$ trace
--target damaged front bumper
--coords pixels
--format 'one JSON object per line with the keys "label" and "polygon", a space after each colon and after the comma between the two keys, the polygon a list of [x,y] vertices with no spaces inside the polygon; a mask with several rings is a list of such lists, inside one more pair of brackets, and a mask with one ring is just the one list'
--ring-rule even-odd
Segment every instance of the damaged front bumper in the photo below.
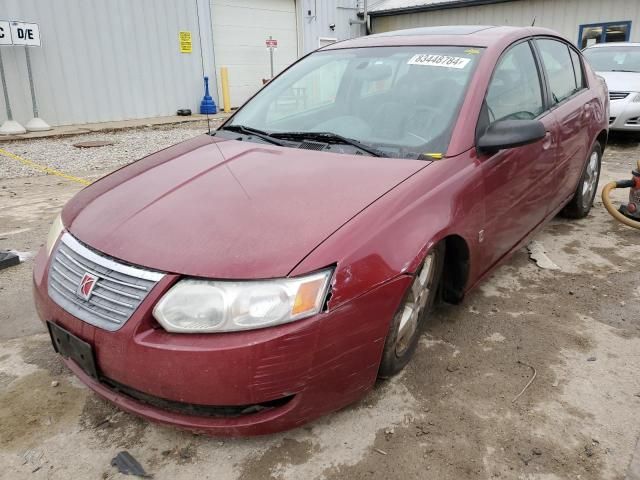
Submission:
{"label": "damaged front bumper", "polygon": [[55,323],[91,346],[95,357],[97,377],[90,376],[73,359],[63,359],[69,368],[93,391],[125,410],[156,422],[213,435],[259,435],[294,428],[328,412],[339,409],[359,398],[374,385],[389,323],[410,281],[410,276],[401,276],[329,311],[298,322],[253,331],[211,334],[173,334],[161,329],[150,313],[157,301],[179,277],[168,274],[159,282],[125,325],[117,331],[108,331],[84,322],[66,312],[50,299],[47,293],[48,258],[42,250],[34,263],[34,295],[40,319]]}

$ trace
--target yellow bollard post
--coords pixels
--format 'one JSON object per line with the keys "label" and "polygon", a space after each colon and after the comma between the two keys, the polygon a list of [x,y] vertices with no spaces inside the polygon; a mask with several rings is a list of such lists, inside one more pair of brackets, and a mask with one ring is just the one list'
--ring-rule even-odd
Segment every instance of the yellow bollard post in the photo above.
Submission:
{"label": "yellow bollard post", "polygon": [[223,110],[225,113],[229,113],[231,109],[230,105],[230,101],[228,79],[228,71],[227,67],[221,67],[221,81],[223,100]]}

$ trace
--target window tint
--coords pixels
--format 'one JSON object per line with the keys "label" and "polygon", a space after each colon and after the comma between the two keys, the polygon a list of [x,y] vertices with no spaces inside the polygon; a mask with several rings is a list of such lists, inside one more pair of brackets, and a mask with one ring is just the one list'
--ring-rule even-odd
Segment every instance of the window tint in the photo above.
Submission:
{"label": "window tint", "polygon": [[577,87],[579,89],[585,88],[586,86],[584,79],[583,71],[580,56],[577,52],[572,49],[569,49],[574,69]]}
{"label": "window tint", "polygon": [[528,42],[524,42],[513,47],[503,55],[495,70],[487,93],[486,102],[488,118],[489,122],[505,119],[534,119],[544,111],[540,81],[535,61]]}
{"label": "window tint", "polygon": [[568,46],[561,42],[555,40],[545,39],[541,39],[537,41],[549,82],[551,93],[554,103],[558,103],[569,97],[578,90],[576,79]]}

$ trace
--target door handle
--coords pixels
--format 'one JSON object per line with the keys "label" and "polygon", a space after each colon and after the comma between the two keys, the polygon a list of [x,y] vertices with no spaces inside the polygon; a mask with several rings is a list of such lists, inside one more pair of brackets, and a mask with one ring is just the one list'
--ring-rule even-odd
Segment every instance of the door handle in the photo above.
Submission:
{"label": "door handle", "polygon": [[551,132],[547,131],[543,139],[542,147],[545,150],[549,149],[552,146],[553,142],[553,136]]}

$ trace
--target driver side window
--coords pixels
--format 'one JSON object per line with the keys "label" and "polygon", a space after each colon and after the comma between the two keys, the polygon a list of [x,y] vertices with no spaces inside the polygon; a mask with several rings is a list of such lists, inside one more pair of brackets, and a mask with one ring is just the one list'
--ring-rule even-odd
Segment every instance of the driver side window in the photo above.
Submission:
{"label": "driver side window", "polygon": [[510,119],[534,119],[544,111],[544,106],[539,74],[529,42],[523,42],[513,47],[503,55],[494,72],[485,101],[489,123],[499,120]]}

